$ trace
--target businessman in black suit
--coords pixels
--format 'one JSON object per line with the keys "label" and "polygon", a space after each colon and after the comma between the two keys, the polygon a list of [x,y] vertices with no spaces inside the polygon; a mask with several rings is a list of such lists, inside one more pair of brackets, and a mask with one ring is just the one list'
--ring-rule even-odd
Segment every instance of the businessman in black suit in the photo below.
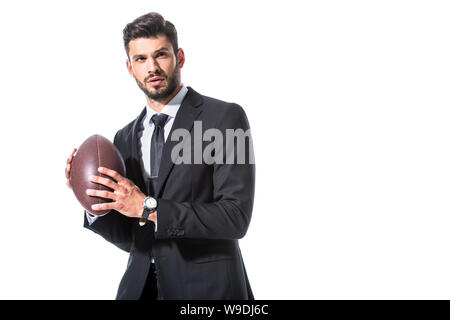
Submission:
{"label": "businessman in black suit", "polygon": [[[178,47],[176,28],[157,13],[149,13],[128,24],[124,30],[124,42],[127,55],[127,69],[145,94],[147,105],[137,118],[116,133],[114,142],[125,160],[127,176],[123,177],[108,168],[99,168],[101,175],[92,177],[92,181],[109,187],[111,191],[86,190],[89,195],[111,199],[112,202],[92,206],[94,210],[114,210],[104,216],[98,217],[86,212],[84,226],[130,254],[127,268],[118,289],[116,299],[254,299],[245,269],[238,242],[246,233],[250,222],[253,207],[255,174],[252,145],[248,122],[244,111],[239,105],[204,96],[181,83],[180,70],[185,63],[184,51]],[[67,161],[66,178],[70,172],[70,164],[76,148]]]}

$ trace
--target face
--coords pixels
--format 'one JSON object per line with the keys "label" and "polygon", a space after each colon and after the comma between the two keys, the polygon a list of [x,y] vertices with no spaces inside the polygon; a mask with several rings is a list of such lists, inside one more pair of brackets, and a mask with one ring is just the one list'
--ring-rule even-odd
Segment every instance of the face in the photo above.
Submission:
{"label": "face", "polygon": [[135,79],[138,85],[148,98],[162,102],[171,96],[180,83],[180,70],[184,64],[184,51],[180,48],[176,54],[169,40],[163,35],[150,38],[137,38],[129,42],[129,58],[127,61],[127,68],[129,72]]}

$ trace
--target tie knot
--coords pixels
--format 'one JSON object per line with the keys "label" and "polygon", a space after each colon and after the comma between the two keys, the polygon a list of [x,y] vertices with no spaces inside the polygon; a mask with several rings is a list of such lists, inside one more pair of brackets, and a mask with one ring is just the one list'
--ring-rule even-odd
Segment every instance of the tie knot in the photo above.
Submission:
{"label": "tie knot", "polygon": [[165,124],[168,118],[168,115],[161,113],[159,114],[155,114],[151,117],[151,121],[155,124],[155,126],[162,128]]}

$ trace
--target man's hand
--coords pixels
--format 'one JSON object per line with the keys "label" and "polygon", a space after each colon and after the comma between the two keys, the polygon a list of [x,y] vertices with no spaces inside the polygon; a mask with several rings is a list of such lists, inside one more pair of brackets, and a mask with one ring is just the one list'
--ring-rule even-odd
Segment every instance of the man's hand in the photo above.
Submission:
{"label": "man's hand", "polygon": [[65,175],[66,179],[66,185],[70,188],[72,188],[70,182],[70,175],[71,163],[75,153],[76,153],[77,149],[75,148],[74,148],[71,155],[70,155],[66,161]]}
{"label": "man's hand", "polygon": [[[106,177],[94,176],[90,176],[90,181],[96,183],[103,185],[113,190],[113,192],[101,190],[87,189],[86,193],[91,196],[99,197],[114,200],[111,202],[100,204],[92,205],[92,210],[108,210],[112,209],[117,211],[128,217],[137,218],[141,217],[143,210],[143,201],[147,196],[130,180],[122,176],[114,170],[100,167],[97,171],[114,179],[115,181]],[[149,220],[156,222],[156,212],[154,212],[149,216]]]}

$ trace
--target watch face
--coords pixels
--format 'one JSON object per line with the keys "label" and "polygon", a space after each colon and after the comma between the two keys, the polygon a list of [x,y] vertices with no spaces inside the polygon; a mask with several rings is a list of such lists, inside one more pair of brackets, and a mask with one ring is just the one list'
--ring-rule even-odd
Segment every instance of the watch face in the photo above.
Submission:
{"label": "watch face", "polygon": [[147,197],[149,198],[146,198],[145,203],[146,208],[151,209],[155,208],[157,205],[157,203],[155,199],[151,197]]}

